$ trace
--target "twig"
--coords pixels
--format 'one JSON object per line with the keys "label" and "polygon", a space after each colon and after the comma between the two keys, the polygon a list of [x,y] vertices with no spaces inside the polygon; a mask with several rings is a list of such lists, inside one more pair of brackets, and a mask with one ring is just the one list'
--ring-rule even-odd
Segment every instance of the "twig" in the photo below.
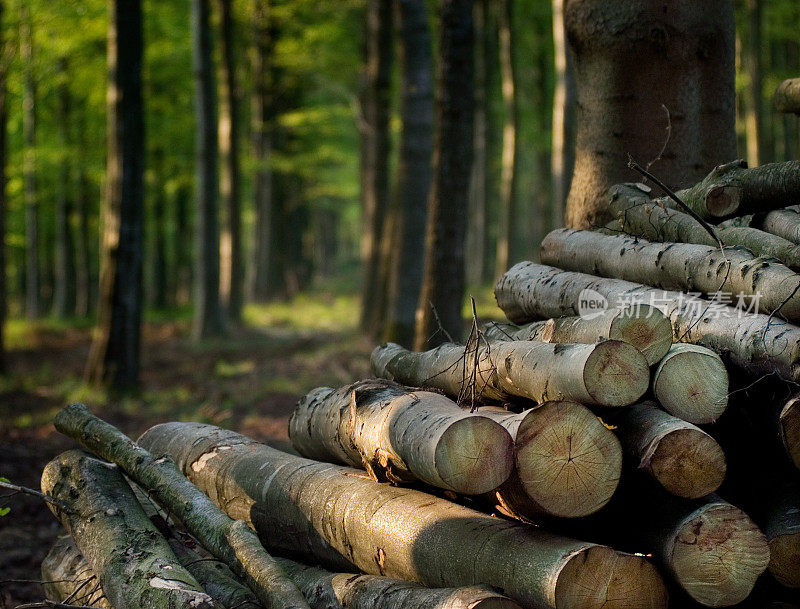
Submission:
{"label": "twig", "polygon": [[443,326],[437,311],[432,301],[428,301],[438,326],[437,331],[432,334],[430,338],[432,338],[440,331],[444,333],[450,343],[454,343],[455,342],[447,330]]}
{"label": "twig", "polygon": [[667,123],[666,130],[666,136],[662,147],[655,158],[648,162],[645,168],[646,171],[649,171],[651,166],[658,161],[662,159],[662,156],[666,149],[669,142],[671,138],[671,116],[669,110],[663,103],[661,107],[666,114]]}
{"label": "twig", "polygon": [[40,608],[63,609],[96,609],[95,606],[76,605],[66,604],[49,600],[43,600],[37,602],[17,605],[14,609],[36,609]]}
{"label": "twig", "polygon": [[22,493],[37,497],[49,503],[58,507],[69,514],[75,514],[74,510],[66,504],[50,496],[30,488],[20,486],[0,480],[0,488],[5,488],[15,492],[16,493]]}

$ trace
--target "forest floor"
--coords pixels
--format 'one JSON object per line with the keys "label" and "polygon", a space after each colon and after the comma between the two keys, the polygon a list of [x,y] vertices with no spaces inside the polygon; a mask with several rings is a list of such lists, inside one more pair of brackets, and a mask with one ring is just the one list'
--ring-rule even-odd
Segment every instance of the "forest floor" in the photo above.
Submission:
{"label": "forest floor", "polygon": [[[7,328],[11,374],[0,378],[0,476],[16,484],[38,489],[41,472],[48,461],[75,444],[55,431],[51,421],[64,404],[78,400],[134,438],[153,425],[170,420],[201,421],[230,428],[285,450],[290,448],[287,432],[288,418],[298,398],[317,386],[341,386],[369,375],[369,354],[374,344],[357,332],[358,302],[353,296],[319,292],[298,296],[290,302],[246,307],[244,327],[232,329],[226,338],[196,343],[189,338],[189,314],[165,316],[151,313],[145,325],[142,352],[142,390],[138,396],[117,399],[82,383],[82,375],[90,344],[90,329],[88,321],[70,323],[45,320],[33,324],[12,320]],[[42,601],[40,564],[60,530],[53,516],[41,501],[25,494],[0,499],[0,507],[9,506],[12,512],[0,518],[0,609],[11,609],[20,604]],[[478,315],[494,313],[488,290],[478,298]]]}

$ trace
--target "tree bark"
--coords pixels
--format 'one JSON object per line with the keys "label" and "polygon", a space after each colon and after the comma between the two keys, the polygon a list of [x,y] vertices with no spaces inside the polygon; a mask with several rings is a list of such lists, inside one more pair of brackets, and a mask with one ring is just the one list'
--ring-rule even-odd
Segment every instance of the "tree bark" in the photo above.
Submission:
{"label": "tree bark", "polygon": [[[395,4],[401,74],[401,101],[400,108],[402,124],[400,139],[392,232],[396,245],[391,257],[389,277],[389,303],[384,338],[410,347],[413,343],[416,311],[420,296],[425,260],[425,230],[432,175],[431,157],[432,151],[433,109],[431,44],[426,3],[420,0],[398,0]],[[384,240],[388,241],[389,235],[384,233]]]}
{"label": "tree bark", "polygon": [[775,107],[779,112],[787,114],[800,114],[800,78],[791,78],[783,81],[776,90],[774,95],[773,102]]}
{"label": "tree bark", "polygon": [[606,341],[596,344],[554,344],[529,341],[501,341],[475,347],[447,343],[427,352],[411,352],[391,343],[376,347],[371,356],[372,369],[376,376],[397,381],[407,385],[436,388],[455,398],[483,401],[506,400],[515,396],[528,398],[540,403],[552,400],[572,400],[580,403],[610,406],[625,406],[633,403],[643,395],[649,383],[649,371],[645,357],[631,345],[618,341]]}
{"label": "tree bark", "polygon": [[152,197],[152,293],[150,300],[153,306],[158,309],[164,309],[169,305],[167,280],[170,270],[168,264],[166,247],[167,235],[167,225],[166,174],[164,164],[164,147],[158,146],[152,153],[152,169],[155,185]]}
{"label": "tree bark", "polygon": [[67,59],[61,56],[58,61],[57,90],[59,144],[62,145],[63,155],[59,162],[58,189],[56,200],[55,227],[55,257],[56,267],[54,275],[54,294],[53,311],[56,317],[63,319],[71,317],[75,314],[76,295],[74,251],[71,222],[73,213],[73,194],[70,183],[71,163],[70,148],[72,144],[70,136],[71,114],[72,101],[69,86],[69,75]]}
{"label": "tree bark", "polygon": [[760,214],[751,214],[730,219],[719,225],[723,227],[747,227],[762,230],[787,240],[795,244],[800,244],[800,206],[794,205],[784,209],[780,209]]}
{"label": "tree bark", "polygon": [[551,267],[526,262],[517,264],[496,283],[495,292],[498,304],[510,320],[519,323],[541,318],[578,314],[581,291],[591,289],[607,300],[611,306],[623,306],[643,302],[659,309],[669,318],[677,341],[700,344],[717,352],[726,363],[755,374],[776,374],[785,379],[794,380],[800,378],[800,329],[767,315],[742,313],[722,305],[715,307],[713,315],[707,315],[707,303],[679,292],[659,290],[619,279],[603,279],[587,274],[562,271]]}
{"label": "tree bark", "polygon": [[218,607],[189,572],[182,567],[164,539],[142,510],[132,491],[118,470],[78,450],[74,450],[62,454],[45,467],[42,477],[43,492],[72,506],[74,512],[70,514],[51,504],[51,509],[70,534],[98,578],[111,605],[117,609],[149,607],[161,609],[212,609]]}
{"label": "tree bark", "polygon": [[142,90],[143,21],[141,0],[110,0],[111,19],[108,40],[108,61],[110,73],[108,104],[108,145],[106,191],[103,201],[101,239],[101,270],[98,321],[87,364],[87,376],[96,382],[109,382],[115,389],[132,390],[139,385],[142,291],[144,158],[145,150]]}
{"label": "tree bark", "polygon": [[105,595],[96,576],[86,560],[75,545],[71,536],[67,535],[58,538],[43,560],[41,567],[44,590],[48,599],[55,602],[66,602],[81,606],[97,607],[101,609],[113,609]]}
{"label": "tree bark", "polygon": [[502,322],[491,322],[486,326],[485,335],[488,340],[542,341],[552,343],[595,343],[605,339],[619,340],[634,345],[645,357],[649,366],[659,362],[667,353],[672,344],[672,325],[659,310],[647,305],[640,305],[620,309],[607,309],[592,317],[564,317],[526,324],[520,327]]}
{"label": "tree bark", "polygon": [[727,467],[725,456],[720,446],[710,435],[693,425],[663,411],[653,402],[642,402],[624,410],[619,419],[615,420],[618,436],[626,453],[630,457],[632,466],[645,471],[665,490],[679,497],[691,499],[698,499],[716,491],[724,479]]}
{"label": "tree bark", "polygon": [[[415,331],[415,348],[420,349],[445,342],[445,334],[458,337],[462,331],[461,309],[464,293],[464,248],[469,178],[472,161],[473,117],[473,99],[464,93],[473,91],[473,33],[471,0],[443,0],[440,9],[439,67],[437,81],[436,114],[433,166],[433,182],[428,208],[425,248],[425,262],[423,280],[417,311],[417,323]],[[439,323],[445,332],[436,332]]]}
{"label": "tree bark", "polygon": [[564,21],[564,8],[565,0],[552,0],[552,8],[555,75],[551,132],[552,136],[551,157],[551,187],[554,209],[555,226],[560,227],[565,223],[565,206],[571,183],[574,166],[575,110],[575,84],[567,42]]}
{"label": "tree bark", "polygon": [[363,467],[378,481],[409,481],[417,479],[436,487],[467,494],[481,494],[499,487],[509,477],[513,465],[512,439],[502,426],[486,418],[467,413],[450,400],[438,394],[420,391],[412,392],[388,381],[360,381],[338,390],[325,387],[317,388],[300,400],[289,422],[289,434],[295,449],[305,457]]}
{"label": "tree bark", "polygon": [[34,71],[34,53],[33,30],[30,8],[27,3],[21,3],[20,8],[20,57],[23,63],[23,131],[24,147],[23,168],[25,211],[25,314],[28,319],[37,319],[41,315],[39,253],[39,219],[36,174],[37,87]]}
{"label": "tree bark", "polygon": [[633,173],[627,169],[628,154],[644,163],[651,161],[659,178],[674,189],[693,183],[718,162],[736,157],[734,94],[735,32],[732,2],[721,0],[702,3],[677,3],[666,6],[654,0],[632,0],[610,3],[599,0],[566,0],[564,16],[570,48],[573,52],[577,95],[577,133],[575,171],[567,204],[567,227],[580,228],[599,226],[610,220],[604,195],[611,185],[631,179]]}
{"label": "tree bark", "polygon": [[220,285],[219,276],[220,269],[219,250],[220,239],[218,214],[219,210],[218,143],[217,120],[217,99],[213,60],[213,45],[210,24],[210,0],[192,0],[193,65],[195,81],[197,204],[197,219],[193,337],[198,340],[224,333],[224,321],[219,292]]}
{"label": "tree bark", "polygon": [[207,425],[178,423],[155,426],[139,440],[154,452],[171,454],[189,478],[234,516],[246,518],[259,532],[264,542],[281,551],[304,555],[336,569],[352,569],[354,565],[368,573],[379,574],[438,587],[484,584],[497,586],[523,607],[550,608],[616,607],[645,608],[666,606],[666,592],[655,569],[643,557],[620,554],[609,548],[555,536],[533,528],[502,521],[418,491],[377,484],[356,470],[319,463],[282,453],[240,435]]}
{"label": "tree bark", "polygon": [[171,459],[156,458],[112,426],[95,417],[81,404],[73,404],[61,410],[54,421],[58,430],[78,441],[94,453],[115,463],[133,480],[156,498],[161,505],[180,520],[184,527],[207,549],[216,557],[227,564],[256,594],[265,607],[308,609],[303,597],[261,545],[253,532],[242,522],[229,518],[183,476]]}
{"label": "tree bark", "polygon": [[800,469],[800,396],[790,399],[779,413],[779,424],[781,440],[787,453],[797,468]]}

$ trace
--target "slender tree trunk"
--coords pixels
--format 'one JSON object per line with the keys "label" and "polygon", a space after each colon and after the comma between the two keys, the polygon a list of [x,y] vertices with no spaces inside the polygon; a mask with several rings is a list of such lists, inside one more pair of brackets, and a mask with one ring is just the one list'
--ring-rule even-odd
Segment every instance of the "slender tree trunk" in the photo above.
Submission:
{"label": "slender tree trunk", "polygon": [[553,208],[556,228],[564,225],[565,205],[571,182],[574,165],[574,136],[575,90],[564,22],[564,0],[552,0],[555,77],[552,120],[551,172]]}
{"label": "slender tree trunk", "polygon": [[219,225],[219,202],[217,100],[213,61],[212,35],[210,25],[210,0],[192,0],[193,61],[195,78],[196,144],[196,162],[197,180],[196,187],[197,209],[196,261],[193,336],[197,340],[224,333],[224,318],[220,300]]}
{"label": "slender tree trunk", "polygon": [[74,242],[75,252],[76,301],[75,312],[77,316],[82,317],[88,316],[94,305],[94,293],[92,277],[92,265],[89,244],[90,240],[89,219],[89,209],[91,196],[86,155],[86,113],[83,108],[78,112],[77,137],[76,143],[78,147],[76,156],[77,186],[76,222],[77,238]]}
{"label": "slender tree trunk", "polygon": [[38,204],[36,188],[36,88],[33,60],[34,62],[33,35],[30,8],[25,2],[20,7],[20,56],[23,63],[24,74],[23,79],[23,121],[24,155],[23,166],[25,201],[25,232],[26,236],[25,259],[25,314],[30,319],[36,318],[41,314],[39,255],[39,231]]}
{"label": "slender tree trunk", "polygon": [[165,184],[164,149],[159,145],[153,152],[152,168],[154,177],[154,184],[152,204],[152,284],[152,296],[150,300],[153,306],[158,309],[165,309],[168,305],[168,296],[167,279],[169,271],[166,250],[166,226],[167,222],[166,211],[167,203],[166,199]]}
{"label": "slender tree trunk", "polygon": [[391,260],[388,319],[385,330],[385,338],[407,346],[413,344],[416,310],[422,284],[425,245],[424,238],[432,174],[431,164],[433,115],[432,52],[426,5],[423,0],[397,0],[395,5],[399,44],[399,60],[401,68],[401,112],[402,126],[395,195],[395,212],[392,230],[396,245]]}
{"label": "slender tree trunk", "polygon": [[180,306],[185,306],[191,302],[191,288],[193,284],[193,267],[190,249],[185,245],[192,242],[189,214],[191,191],[188,186],[184,185],[178,188],[174,198],[176,228],[173,242],[174,256],[176,263],[176,272],[174,302]]}
{"label": "slender tree trunk", "polygon": [[[7,300],[6,251],[5,241],[6,233],[6,215],[7,211],[6,190],[7,176],[6,172],[7,154],[7,125],[8,119],[6,103],[7,77],[7,67],[4,61],[0,66],[0,374],[4,373],[7,367],[5,354],[4,329],[7,313],[8,304]],[[6,53],[7,45],[3,35],[4,31],[5,5],[4,1],[0,0],[0,52]]]}
{"label": "slender tree trunk", "polygon": [[241,178],[239,149],[240,135],[240,98],[236,75],[237,65],[235,50],[236,33],[233,12],[232,0],[220,0],[221,19],[222,67],[223,92],[219,124],[219,134],[223,164],[221,190],[226,206],[227,220],[222,237],[222,285],[223,299],[227,305],[227,316],[233,323],[241,322],[241,311],[243,304],[243,289],[244,277],[241,230]]}
{"label": "slender tree trunk", "polygon": [[503,140],[501,158],[500,197],[500,212],[498,230],[497,252],[495,262],[495,274],[499,276],[509,268],[509,264],[513,258],[516,222],[516,189],[518,169],[519,147],[517,134],[519,117],[516,93],[516,73],[513,54],[514,50],[512,19],[512,0],[501,0],[498,12],[498,25],[500,49],[501,88],[504,108]]}
{"label": "slender tree trunk", "polygon": [[98,311],[98,325],[90,352],[87,372],[90,379],[99,382],[109,381],[115,389],[129,390],[138,387],[139,376],[142,301],[144,156],[145,150],[142,90],[143,21],[141,0],[111,0],[108,51],[110,78],[108,101],[108,144],[107,181],[102,213],[100,297]]}
{"label": "slender tree trunk", "polygon": [[381,276],[381,252],[380,243],[388,208],[389,182],[388,158],[390,149],[389,118],[391,111],[391,83],[393,44],[392,35],[392,0],[368,0],[367,5],[366,60],[362,98],[362,182],[363,224],[361,249],[362,271],[362,302],[361,325],[363,330],[377,336],[382,331],[384,312],[377,305],[379,301],[378,293],[385,288],[386,281]]}
{"label": "slender tree trunk", "polygon": [[[457,337],[462,331],[461,310],[464,292],[464,245],[468,204],[468,186],[472,162],[473,128],[473,47],[472,2],[468,0],[443,0],[440,11],[439,68],[437,80],[436,125],[434,152],[434,174],[426,229],[425,268],[417,315],[415,346],[419,348],[444,342],[448,333]],[[438,331],[440,323],[443,331]]]}
{"label": "slender tree trunk", "polygon": [[762,57],[762,16],[762,6],[760,0],[746,0],[747,31],[744,41],[744,62],[749,81],[746,91],[746,118],[747,158],[749,166],[756,167],[762,163],[764,152],[764,121],[762,97],[763,80]]}
{"label": "slender tree trunk", "polygon": [[64,56],[58,60],[59,71],[58,78],[58,117],[60,141],[64,154],[59,163],[59,183],[56,202],[55,250],[54,304],[53,309],[56,317],[67,318],[75,315],[76,295],[74,244],[71,223],[74,208],[70,181],[71,151],[70,130],[72,101],[69,89],[69,76],[67,60]]}

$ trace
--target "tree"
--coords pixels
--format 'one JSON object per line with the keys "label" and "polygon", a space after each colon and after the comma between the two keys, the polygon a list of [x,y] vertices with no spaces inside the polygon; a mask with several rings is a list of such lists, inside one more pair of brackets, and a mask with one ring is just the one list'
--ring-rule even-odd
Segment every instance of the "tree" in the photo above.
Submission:
{"label": "tree", "polygon": [[392,234],[397,249],[393,252],[390,275],[388,318],[385,330],[385,339],[407,346],[413,343],[416,309],[421,289],[424,261],[426,215],[432,175],[431,167],[433,114],[433,85],[431,43],[425,0],[398,0],[395,4],[401,74],[401,130],[396,184],[394,193]]}
{"label": "tree", "polygon": [[747,29],[744,44],[744,65],[749,81],[746,91],[746,122],[747,160],[750,166],[758,166],[764,160],[765,148],[764,118],[762,96],[763,83],[762,54],[762,8],[760,0],[746,0]]}
{"label": "tree", "polygon": [[595,0],[565,0],[565,21],[570,47],[573,52],[577,95],[577,125],[575,170],[567,204],[567,226],[586,228],[610,220],[605,208],[605,192],[611,184],[637,179],[637,175],[626,168],[629,154],[643,165],[656,160],[651,169],[667,184],[676,189],[695,182],[716,165],[736,157],[734,122],[734,68],[735,36],[732,3],[728,0],[712,0],[701,4],[685,2],[666,4],[652,0],[629,0],[611,3]]}
{"label": "tree", "polygon": [[571,181],[574,164],[574,105],[575,99],[574,82],[568,52],[564,22],[564,0],[553,0],[552,5],[553,22],[552,22],[555,57],[555,83],[553,101],[552,126],[551,165],[552,194],[556,226],[562,226],[564,221],[565,204]]}
{"label": "tree", "polygon": [[36,187],[36,85],[33,66],[34,56],[33,28],[30,7],[24,1],[20,6],[20,56],[23,62],[24,76],[23,111],[23,125],[25,148],[23,167],[24,178],[26,243],[25,256],[25,289],[26,293],[25,306],[26,316],[30,319],[38,317],[41,311],[40,295],[39,250],[39,223]]}
{"label": "tree", "polygon": [[0,0],[0,373],[5,372],[7,367],[6,363],[4,341],[4,329],[7,311],[6,260],[6,248],[5,244],[6,232],[6,217],[7,209],[6,194],[7,130],[6,89],[7,73],[7,62],[5,58],[6,46],[3,27],[5,14],[4,0]]}
{"label": "tree", "polygon": [[100,292],[98,311],[98,324],[90,352],[87,370],[89,377],[97,382],[109,381],[114,389],[129,390],[138,387],[142,304],[144,149],[144,118],[142,92],[143,21],[141,0],[111,0],[108,45],[109,86],[108,105],[108,147],[106,189],[102,210]]}
{"label": "tree", "polygon": [[[452,336],[460,335],[462,326],[461,309],[464,292],[464,250],[469,178],[472,161],[473,117],[473,98],[465,93],[473,91],[473,39],[472,2],[467,0],[443,0],[440,10],[439,65],[437,78],[436,111],[437,124],[435,133],[433,182],[429,203],[426,231],[425,266],[422,289],[418,306],[415,345],[417,349],[444,341],[448,332]],[[444,332],[437,332],[439,322]]]}
{"label": "tree", "polygon": [[192,0],[193,55],[195,82],[197,202],[196,266],[193,334],[196,340],[224,333],[224,319],[219,296],[219,241],[218,202],[219,194],[217,110],[216,85],[213,66],[209,0]]}

